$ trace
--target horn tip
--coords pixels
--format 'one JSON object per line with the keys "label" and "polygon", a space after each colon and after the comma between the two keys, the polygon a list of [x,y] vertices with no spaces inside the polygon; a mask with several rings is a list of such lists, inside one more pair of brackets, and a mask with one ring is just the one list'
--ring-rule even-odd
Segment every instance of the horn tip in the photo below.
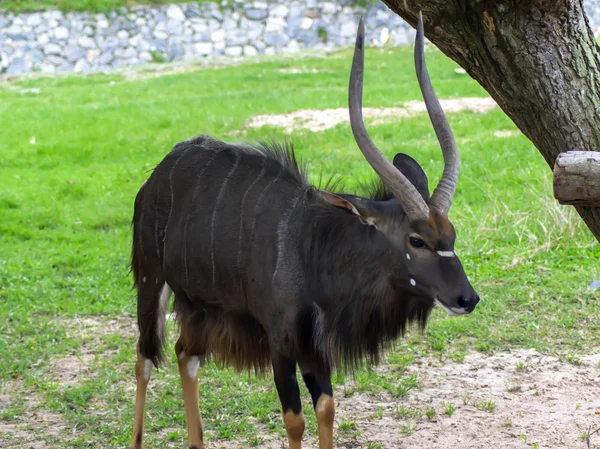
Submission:
{"label": "horn tip", "polygon": [[358,51],[362,51],[364,47],[364,36],[365,32],[364,21],[364,16],[361,16],[359,20],[358,28],[357,32],[355,49]]}

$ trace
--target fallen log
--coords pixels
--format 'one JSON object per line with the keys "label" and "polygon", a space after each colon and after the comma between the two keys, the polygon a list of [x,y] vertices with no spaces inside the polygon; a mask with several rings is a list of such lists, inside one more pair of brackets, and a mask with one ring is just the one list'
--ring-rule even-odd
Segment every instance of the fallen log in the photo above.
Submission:
{"label": "fallen log", "polygon": [[554,195],[560,204],[596,207],[600,206],[600,152],[594,151],[570,151],[559,154],[555,161],[553,172],[554,178],[553,186],[554,190]]}

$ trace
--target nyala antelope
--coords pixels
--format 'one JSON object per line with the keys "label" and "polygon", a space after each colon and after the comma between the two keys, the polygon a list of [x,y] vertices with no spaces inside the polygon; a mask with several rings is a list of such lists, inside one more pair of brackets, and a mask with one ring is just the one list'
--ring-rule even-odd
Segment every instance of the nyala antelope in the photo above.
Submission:
{"label": "nyala antelope", "polygon": [[398,153],[390,163],[370,139],[362,119],[362,93],[364,54],[364,23],[359,24],[349,84],[349,116],[356,143],[381,181],[368,198],[311,187],[291,148],[275,144],[233,145],[204,136],[180,143],[161,161],[136,196],[133,223],[132,269],[137,290],[139,337],[136,371],[137,385],[132,448],[142,448],[145,395],[152,368],[161,362],[166,311],[174,293],[174,312],[181,332],[175,346],[183,392],[190,449],[205,448],[198,393],[198,365],[212,356],[239,370],[272,371],[282,408],[290,449],[300,449],[305,426],[296,374],[297,365],[312,397],[322,449],[333,448],[334,403],[330,374],[336,367],[351,368],[364,361],[376,364],[385,346],[399,337],[412,321],[423,328],[435,303],[454,315],[471,313],[479,301],[454,250],[455,231],[447,216],[458,179],[458,153],[454,138],[432,87],[424,61],[423,23],[419,16],[415,53],[416,75],[444,156],[444,174],[431,196],[425,172],[413,158]]}

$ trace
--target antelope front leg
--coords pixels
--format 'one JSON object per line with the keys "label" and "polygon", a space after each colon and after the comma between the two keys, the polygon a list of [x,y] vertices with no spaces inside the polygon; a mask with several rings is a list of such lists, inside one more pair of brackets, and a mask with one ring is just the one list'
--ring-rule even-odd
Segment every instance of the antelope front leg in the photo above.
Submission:
{"label": "antelope front leg", "polygon": [[144,411],[146,394],[153,364],[151,360],[144,358],[139,352],[139,346],[138,346],[136,367],[135,367],[137,387],[136,388],[136,394],[134,420],[133,433],[130,448],[133,449],[142,449],[143,444]]}
{"label": "antelope front leg", "polygon": [[181,337],[176,344],[175,351],[177,356],[180,375],[182,385],[188,433],[188,445],[189,449],[204,449],[203,436],[203,429],[199,407],[198,382],[197,374],[200,360],[199,356],[186,354],[183,348]]}
{"label": "antelope front leg", "polygon": [[319,449],[333,449],[333,427],[335,414],[334,401],[332,395],[332,387],[329,373],[320,373],[304,372],[301,368],[303,379],[310,393],[312,398],[319,431]]}
{"label": "antelope front leg", "polygon": [[282,406],[283,416],[284,423],[288,437],[290,449],[301,449],[301,443],[305,425],[302,409],[299,389],[296,377],[296,362],[288,358],[279,355],[273,357],[273,362],[274,379]]}

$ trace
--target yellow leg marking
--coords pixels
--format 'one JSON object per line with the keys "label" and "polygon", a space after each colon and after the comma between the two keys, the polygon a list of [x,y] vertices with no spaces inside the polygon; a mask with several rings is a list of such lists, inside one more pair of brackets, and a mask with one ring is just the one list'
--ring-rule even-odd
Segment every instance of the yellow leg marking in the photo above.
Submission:
{"label": "yellow leg marking", "polygon": [[199,406],[198,383],[197,370],[198,358],[193,356],[186,355],[182,348],[180,341],[178,341],[175,348],[177,356],[181,381],[182,385],[188,433],[188,447],[191,449],[204,449],[203,436],[203,429]]}
{"label": "yellow leg marking", "polygon": [[283,419],[286,430],[288,436],[289,444],[289,449],[301,449],[301,443],[303,434],[305,427],[304,417],[302,411],[298,414],[292,413],[294,412],[290,410],[283,414]]}
{"label": "yellow leg marking", "polygon": [[145,404],[146,393],[152,366],[151,361],[140,355],[138,350],[137,360],[135,369],[137,382],[135,408],[132,441],[131,439],[130,449],[142,449],[143,445],[144,410]]}
{"label": "yellow leg marking", "polygon": [[323,393],[318,400],[315,409],[315,414],[317,419],[319,434],[319,449],[333,449],[333,428],[335,412],[334,401],[332,397]]}

